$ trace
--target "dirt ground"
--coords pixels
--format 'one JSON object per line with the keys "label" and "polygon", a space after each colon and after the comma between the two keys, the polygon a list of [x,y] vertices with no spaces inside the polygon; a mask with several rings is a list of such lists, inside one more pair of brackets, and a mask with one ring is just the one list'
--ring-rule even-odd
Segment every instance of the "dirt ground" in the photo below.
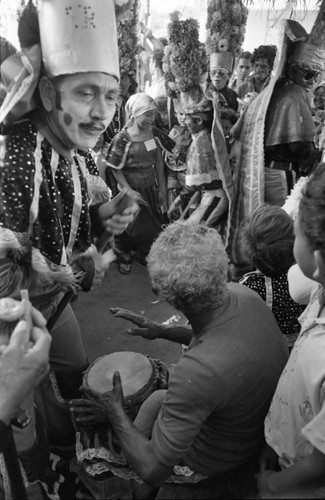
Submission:
{"label": "dirt ground", "polygon": [[158,358],[167,363],[175,363],[181,352],[180,346],[175,343],[160,339],[150,341],[138,336],[134,337],[127,334],[125,330],[132,325],[128,321],[116,318],[110,313],[110,307],[122,307],[146,315],[157,322],[163,322],[175,316],[179,324],[185,324],[185,317],[165,302],[158,300],[151,290],[150,282],[146,268],[140,264],[134,263],[130,274],[124,275],[119,273],[116,263],[112,263],[102,282],[102,286],[89,292],[80,292],[78,299],[72,305],[80,325],[86,352],[90,362],[94,361],[97,357],[117,351],[133,351]]}

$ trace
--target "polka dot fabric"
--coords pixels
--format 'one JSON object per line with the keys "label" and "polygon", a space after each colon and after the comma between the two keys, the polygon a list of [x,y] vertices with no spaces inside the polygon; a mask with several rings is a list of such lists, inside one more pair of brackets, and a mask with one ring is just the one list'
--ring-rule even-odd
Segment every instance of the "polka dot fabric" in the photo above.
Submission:
{"label": "polka dot fabric", "polygon": [[[289,293],[287,275],[283,274],[278,278],[271,278],[272,288],[272,311],[282,332],[286,336],[293,336],[296,338],[300,330],[300,325],[298,318],[305,308],[306,307],[293,301]],[[266,300],[266,292],[265,277],[262,273],[256,272],[245,274],[245,276],[240,280],[240,283],[257,292],[265,302]]]}
{"label": "polka dot fabric", "polygon": [[[0,227],[11,230],[23,246],[22,253],[27,255],[31,247],[38,250],[48,263],[49,267],[66,265],[66,248],[70,242],[73,254],[83,252],[90,246],[90,223],[89,208],[90,200],[86,178],[79,164],[77,154],[72,163],[57,153],[45,137],[41,135],[27,119],[15,125],[6,131],[4,165],[0,170],[1,195],[0,204]],[[82,160],[89,176],[98,176],[97,168],[91,155],[87,152],[82,152]],[[71,244],[72,227],[75,233]]]}

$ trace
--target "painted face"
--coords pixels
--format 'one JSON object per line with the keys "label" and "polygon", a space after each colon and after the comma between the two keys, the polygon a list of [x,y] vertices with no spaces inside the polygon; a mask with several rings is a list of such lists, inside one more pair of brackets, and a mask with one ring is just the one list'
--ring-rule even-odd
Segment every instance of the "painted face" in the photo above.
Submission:
{"label": "painted face", "polygon": [[179,111],[178,113],[177,111],[177,118],[179,125],[184,126],[186,121],[186,116],[184,112],[183,111]]}
{"label": "painted face", "polygon": [[257,81],[262,83],[263,82],[268,78],[271,72],[271,67],[270,67],[266,58],[259,58],[253,63],[253,67],[254,77]]}
{"label": "painted face", "polygon": [[202,127],[197,118],[192,115],[186,114],[185,117],[185,123],[188,129],[191,134],[195,134],[200,131]]}
{"label": "painted face", "polygon": [[221,68],[214,68],[210,69],[210,77],[213,85],[216,90],[220,90],[224,88],[228,82],[229,78],[229,74],[228,71]]}
{"label": "painted face", "polygon": [[314,98],[314,105],[317,109],[321,110],[325,110],[325,87],[320,87],[315,91]]}
{"label": "painted face", "polygon": [[313,279],[313,275],[315,268],[314,253],[307,238],[301,229],[299,223],[299,216],[295,222],[294,228],[295,234],[295,239],[293,252],[296,261],[305,276],[309,278]]}
{"label": "painted face", "polygon": [[251,71],[252,67],[252,65],[249,59],[244,58],[240,58],[242,59],[239,59],[237,67],[237,73],[239,80],[245,80],[249,75]]}
{"label": "painted face", "polygon": [[139,128],[143,130],[150,130],[153,125],[155,121],[156,117],[156,112],[155,110],[151,110],[146,112],[135,118],[135,120]]}
{"label": "painted face", "polygon": [[54,86],[56,92],[51,114],[54,119],[57,123],[60,131],[67,146],[71,149],[79,148],[86,149],[94,147],[100,135],[104,132],[114,116],[118,85],[116,80],[113,76],[102,73],[89,73],[64,76]]}
{"label": "painted face", "polygon": [[311,89],[315,84],[320,72],[315,70],[302,69],[298,68],[292,68],[292,74],[291,72],[292,80],[295,84],[300,86],[306,89],[307,91]]}
{"label": "painted face", "polygon": [[120,80],[118,86],[118,95],[122,97],[124,97],[126,96],[130,86],[130,79],[127,75],[123,74],[125,75],[121,75]]}
{"label": "painted face", "polygon": [[221,119],[221,122],[223,130],[225,137],[229,136],[230,131],[232,127],[232,125],[229,119]]}

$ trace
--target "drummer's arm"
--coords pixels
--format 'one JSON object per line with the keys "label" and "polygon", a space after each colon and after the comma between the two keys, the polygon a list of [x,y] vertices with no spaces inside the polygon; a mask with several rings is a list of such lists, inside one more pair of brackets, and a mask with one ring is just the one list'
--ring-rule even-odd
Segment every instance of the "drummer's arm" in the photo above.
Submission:
{"label": "drummer's arm", "polygon": [[114,377],[114,391],[115,397],[110,398],[109,407],[109,419],[117,436],[120,445],[128,463],[130,464],[140,477],[144,481],[153,488],[159,487],[170,475],[173,469],[174,464],[170,467],[166,467],[159,462],[155,453],[152,441],[142,434],[134,425],[126,414],[121,403],[121,397],[117,395],[122,392],[120,378],[115,372]]}
{"label": "drummer's arm", "polygon": [[135,313],[126,309],[120,308],[110,308],[111,313],[117,318],[122,318],[132,322],[137,327],[128,328],[127,333],[134,336],[141,336],[149,340],[159,339],[163,339],[186,345],[190,344],[192,337],[192,331],[189,327],[178,325],[167,325],[153,321],[143,315]]}

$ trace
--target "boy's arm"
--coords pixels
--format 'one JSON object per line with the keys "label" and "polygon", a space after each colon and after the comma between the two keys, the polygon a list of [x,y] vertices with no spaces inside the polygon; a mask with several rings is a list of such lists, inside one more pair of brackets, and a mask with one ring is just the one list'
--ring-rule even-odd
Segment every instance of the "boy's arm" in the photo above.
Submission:
{"label": "boy's arm", "polygon": [[325,486],[325,455],[316,448],[315,448],[311,455],[299,461],[290,467],[279,472],[267,471],[257,475],[259,491],[261,497],[266,494],[273,495],[275,498],[277,494],[288,492],[293,494],[302,490],[305,486],[305,488]]}

